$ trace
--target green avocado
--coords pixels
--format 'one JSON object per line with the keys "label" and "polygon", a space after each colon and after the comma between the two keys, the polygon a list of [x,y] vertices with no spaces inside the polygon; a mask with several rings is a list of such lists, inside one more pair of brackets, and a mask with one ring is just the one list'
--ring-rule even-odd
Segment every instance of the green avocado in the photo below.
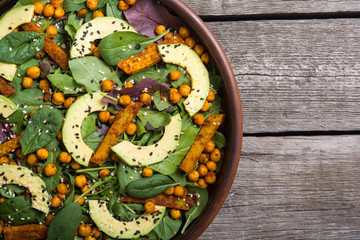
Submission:
{"label": "green avocado", "polygon": [[165,131],[163,136],[161,140],[153,145],[140,147],[128,141],[123,141],[111,148],[113,152],[117,154],[121,159],[129,165],[133,166],[137,165],[146,166],[162,161],[164,159],[176,149],[180,137],[182,125],[182,120],[179,114],[173,116],[170,123],[165,127]]}
{"label": "green avocado", "polygon": [[31,207],[47,214],[49,211],[49,207],[50,203],[49,200],[49,196],[43,180],[39,177],[34,175],[32,171],[25,167],[14,165],[0,165],[0,186],[8,184],[16,184],[23,187],[28,188],[31,194]]}
{"label": "green avocado", "polygon": [[204,104],[210,89],[210,83],[208,71],[202,62],[199,56],[189,47],[185,45],[179,44],[168,44],[166,45],[158,45],[158,49],[162,58],[165,63],[169,63],[181,66],[189,75],[191,79],[192,86],[192,90],[188,96],[183,103],[190,116],[192,116],[200,110]]}
{"label": "green avocado", "polygon": [[99,229],[108,235],[113,238],[120,239],[128,239],[137,238],[144,235],[148,233],[158,225],[161,221],[164,216],[167,207],[159,206],[155,206],[155,213],[145,213],[141,216],[131,221],[120,221],[112,217],[106,206],[106,202],[99,200],[89,200],[89,209],[90,215],[93,220]]}
{"label": "green avocado", "polygon": [[108,104],[102,101],[103,97],[100,92],[90,93],[84,95],[74,102],[69,108],[66,115],[62,130],[63,142],[67,150],[71,154],[75,161],[84,166],[88,166],[91,157],[94,151],[85,144],[81,135],[81,126],[83,121],[90,113],[98,111],[103,111],[107,110]]}
{"label": "green avocado", "polygon": [[[6,13],[0,21],[0,40],[19,26],[25,23],[31,22],[34,11],[34,6],[32,5],[27,5],[22,7],[14,8]],[[15,75],[17,69],[17,65],[13,64],[0,62],[0,76],[10,81],[12,81]]]}
{"label": "green avocado", "polygon": [[74,39],[72,46],[70,50],[70,58],[78,58],[90,54],[91,50],[91,43],[98,39],[101,39],[112,33],[119,31],[127,31],[136,32],[133,27],[129,25],[127,21],[122,20],[112,17],[98,17],[86,23],[79,28],[76,33]]}
{"label": "green avocado", "polygon": [[5,118],[9,117],[12,114],[18,109],[16,105],[8,98],[2,95],[0,95],[0,116],[1,116]]}

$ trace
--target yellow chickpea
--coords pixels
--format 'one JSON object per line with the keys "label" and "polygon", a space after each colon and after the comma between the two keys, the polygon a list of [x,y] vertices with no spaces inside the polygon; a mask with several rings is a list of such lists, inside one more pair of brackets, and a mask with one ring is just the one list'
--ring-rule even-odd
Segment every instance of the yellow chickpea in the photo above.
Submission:
{"label": "yellow chickpea", "polygon": [[174,195],[178,197],[185,197],[187,194],[187,189],[184,187],[177,185],[179,186],[175,186],[174,191]]}
{"label": "yellow chickpea", "polygon": [[219,162],[221,159],[221,153],[219,149],[215,149],[211,152],[210,157],[210,159],[214,162]]}
{"label": "yellow chickpea", "polygon": [[117,163],[120,162],[120,158],[114,153],[111,153],[110,158],[110,160]]}
{"label": "yellow chickpea", "polygon": [[181,77],[181,73],[178,71],[174,71],[176,70],[170,72],[170,80],[175,81],[180,79]]}
{"label": "yellow chickpea", "polygon": [[37,166],[36,168],[36,172],[39,173],[41,172],[43,167],[41,166]]}
{"label": "yellow chickpea", "polygon": [[66,184],[65,183],[61,183],[57,185],[57,189],[58,193],[65,194],[68,192],[68,188]]}
{"label": "yellow chickpea", "polygon": [[209,110],[211,106],[211,105],[206,99],[201,109],[201,111],[205,112]]}
{"label": "yellow chickpea", "polygon": [[4,156],[0,157],[0,165],[6,165],[10,164],[10,159],[8,158],[9,157]]}
{"label": "yellow chickpea", "polygon": [[209,160],[209,154],[203,153],[200,155],[199,162],[202,164],[206,164]]}
{"label": "yellow chickpea", "polygon": [[55,195],[61,199],[61,200],[65,200],[66,199],[66,195],[64,194],[58,193]]}
{"label": "yellow chickpea", "polygon": [[55,8],[59,8],[61,5],[63,1],[64,0],[51,0],[51,5],[55,7]]}
{"label": "yellow chickpea", "polygon": [[33,167],[34,166],[38,163],[37,162],[38,159],[35,153],[32,153],[28,155],[27,160],[28,165]]}
{"label": "yellow chickpea", "polygon": [[98,57],[96,58],[101,58],[101,55],[99,51],[99,47],[95,47],[92,52],[93,56]]}
{"label": "yellow chickpea", "polygon": [[98,117],[100,121],[101,122],[103,122],[104,123],[108,121],[110,117],[110,112],[108,111],[101,111],[98,113]]}
{"label": "yellow chickpea", "polygon": [[206,176],[208,172],[208,168],[204,165],[203,164],[199,164],[198,169],[197,167],[198,174],[199,172],[199,177],[204,177]]}
{"label": "yellow chickpea", "polygon": [[112,125],[116,118],[116,117],[117,116],[113,115],[109,117],[108,123],[111,125]]}
{"label": "yellow chickpea", "polygon": [[86,239],[83,240],[96,240],[96,239],[92,233],[89,233],[91,234],[84,238]]}
{"label": "yellow chickpea", "polygon": [[210,61],[210,57],[208,53],[205,53],[201,55],[201,60],[204,64],[208,64]]}
{"label": "yellow chickpea", "polygon": [[11,163],[10,161],[10,165],[19,165],[14,161],[12,161]]}
{"label": "yellow chickpea", "polygon": [[104,17],[104,13],[102,11],[98,10],[96,10],[93,14],[92,19],[94,19],[98,17]]}
{"label": "yellow chickpea", "polygon": [[192,182],[194,182],[198,180],[199,178],[199,172],[195,170],[192,171],[192,172],[188,174],[188,179]]}
{"label": "yellow chickpea", "polygon": [[51,199],[50,204],[51,202],[51,207],[55,208],[59,207],[61,203],[61,199],[59,197],[55,196]]}
{"label": "yellow chickpea", "polygon": [[44,5],[40,2],[36,2],[32,4],[35,6],[34,11],[36,14],[40,15],[42,14],[44,9]]}
{"label": "yellow chickpea", "polygon": [[54,16],[55,19],[58,19],[64,16],[65,15],[65,11],[61,8],[59,7],[55,9]]}
{"label": "yellow chickpea", "polygon": [[206,144],[205,151],[209,153],[210,153],[214,151],[215,147],[215,143],[211,141],[210,141]]}
{"label": "yellow chickpea", "polygon": [[173,195],[174,193],[175,188],[173,187],[171,187],[167,189],[164,193],[164,194],[169,195]]}
{"label": "yellow chickpea", "polygon": [[167,32],[169,33],[165,34],[164,38],[167,39],[171,39],[174,35],[175,34],[171,32]]}
{"label": "yellow chickpea", "polygon": [[119,103],[122,105],[126,106],[130,104],[131,103],[131,99],[129,95],[122,95],[119,100]]}
{"label": "yellow chickpea", "polygon": [[77,17],[82,18],[86,17],[87,13],[88,13],[88,9],[87,8],[84,8],[80,9],[77,13]]}
{"label": "yellow chickpea", "polygon": [[142,93],[139,98],[139,101],[145,105],[150,105],[151,103],[151,96],[147,93]]}
{"label": "yellow chickpea", "polygon": [[64,106],[63,104],[64,108],[69,108],[75,101],[75,99],[71,97],[67,98],[64,102]]}
{"label": "yellow chickpea", "polygon": [[200,178],[197,183],[198,185],[199,186],[205,188],[209,187],[208,186],[208,185],[204,179],[202,178]]}
{"label": "yellow chickpea", "polygon": [[149,168],[145,167],[142,171],[142,176],[145,177],[151,177],[153,173],[153,170]]}
{"label": "yellow chickpea", "polygon": [[26,88],[31,88],[33,84],[33,79],[29,77],[24,77],[22,83],[23,87]]}
{"label": "yellow chickpea", "polygon": [[163,25],[159,25],[155,28],[155,32],[158,36],[159,35],[163,34],[166,30],[166,27]]}
{"label": "yellow chickpea", "polygon": [[200,44],[197,44],[195,45],[193,50],[200,56],[204,53],[204,46]]}
{"label": "yellow chickpea", "polygon": [[63,93],[59,92],[58,92],[54,94],[52,99],[52,103],[55,105],[61,105],[65,102],[65,98]]}
{"label": "yellow chickpea", "polygon": [[46,29],[46,33],[48,33],[48,37],[51,38],[55,38],[55,37],[57,34],[58,33],[56,27],[52,25],[51,25]]}
{"label": "yellow chickpea", "polygon": [[46,148],[40,148],[42,149],[38,149],[36,152],[36,155],[39,160],[43,160],[47,159],[49,155],[48,150],[44,149]]}
{"label": "yellow chickpea", "polygon": [[96,0],[87,0],[86,2],[87,8],[88,8],[92,11],[93,11],[97,8],[98,4],[98,1]]}
{"label": "yellow chickpea", "polygon": [[55,10],[55,8],[50,4],[46,4],[44,7],[43,14],[44,16],[49,18],[52,17],[53,17]]}
{"label": "yellow chickpea", "polygon": [[191,34],[190,29],[188,27],[184,26],[182,26],[181,28],[180,26],[179,33],[182,38],[186,38],[190,36]]}
{"label": "yellow chickpea", "polygon": [[150,213],[156,212],[155,211],[155,204],[153,202],[149,201],[148,201],[144,204],[145,212]]}
{"label": "yellow chickpea", "polygon": [[99,171],[99,176],[100,178],[104,178],[108,176],[110,174],[110,170],[108,169],[103,169]]}
{"label": "yellow chickpea", "polygon": [[112,80],[107,79],[103,81],[102,82],[102,87],[103,91],[107,92],[112,90],[113,89],[115,84]]}
{"label": "yellow chickpea", "polygon": [[47,164],[44,169],[44,172],[46,176],[52,176],[56,174],[57,172],[57,168],[54,164],[50,163],[51,164]]}
{"label": "yellow chickpea", "polygon": [[25,159],[26,157],[26,155],[22,154],[22,152],[21,148],[17,148],[15,152],[16,156],[21,159]]}
{"label": "yellow chickpea", "polygon": [[134,86],[133,85],[131,82],[127,82],[124,87],[126,88],[130,88]]}
{"label": "yellow chickpea", "polygon": [[209,102],[213,101],[214,99],[215,101],[215,92],[212,90],[209,91],[206,101],[207,100]]}
{"label": "yellow chickpea", "polygon": [[37,79],[39,77],[41,72],[40,68],[36,66],[31,66],[33,67],[29,67],[26,72],[27,76],[28,76],[33,79]]}
{"label": "yellow chickpea", "polygon": [[85,176],[85,175],[82,174],[75,177],[75,185],[80,188],[82,188],[87,184],[87,180]]}
{"label": "yellow chickpea", "polygon": [[57,139],[60,141],[62,141],[62,131],[60,130],[57,135]]}
{"label": "yellow chickpea", "polygon": [[60,162],[65,163],[67,163],[71,161],[71,155],[67,152],[61,152],[58,158]]}
{"label": "yellow chickpea", "polygon": [[44,79],[40,81],[39,84],[39,89],[42,90],[46,91],[49,90],[51,85],[49,81],[45,79]]}
{"label": "yellow chickpea", "polygon": [[194,118],[193,116],[194,121],[197,125],[202,126],[204,123],[204,116],[201,114],[195,114]]}
{"label": "yellow chickpea", "polygon": [[78,229],[78,234],[82,237],[86,237],[90,235],[91,231],[91,227],[88,225],[83,223],[83,224],[80,225]]}
{"label": "yellow chickpea", "polygon": [[53,220],[55,216],[51,214],[50,214],[46,216],[45,219],[45,223],[48,227],[52,221]]}
{"label": "yellow chickpea", "polygon": [[71,161],[70,165],[72,169],[77,170],[81,168],[81,165],[75,161]]}
{"label": "yellow chickpea", "polygon": [[[83,197],[81,197],[77,202],[80,206],[85,202],[85,198]],[[77,194],[75,194],[73,200],[74,201],[79,197],[81,196]]]}
{"label": "yellow chickpea", "polygon": [[93,227],[93,228],[91,232],[92,235],[96,238],[100,238],[101,237],[101,233],[97,227]]}
{"label": "yellow chickpea", "polygon": [[180,85],[179,92],[183,97],[187,97],[190,93],[191,91],[191,87],[187,85],[182,85],[181,87]]}
{"label": "yellow chickpea", "polygon": [[132,5],[136,3],[136,0],[125,0],[125,1],[128,5]]}
{"label": "yellow chickpea", "polygon": [[216,171],[217,166],[215,162],[211,161],[209,161],[206,163],[206,167],[209,169],[207,170],[213,172]]}
{"label": "yellow chickpea", "polygon": [[[1,197],[0,199],[0,203],[2,203],[8,199],[4,197]],[[1,223],[0,225],[2,228],[3,224],[3,221],[0,222]]]}
{"label": "yellow chickpea", "polygon": [[176,92],[170,92],[170,94],[169,99],[172,104],[176,104],[176,103],[180,102],[180,101],[182,97],[182,95],[178,92],[174,93]]}
{"label": "yellow chickpea", "polygon": [[38,52],[35,56],[36,59],[40,59],[46,56],[46,53],[43,51],[39,51],[41,52]]}
{"label": "yellow chickpea", "polygon": [[137,129],[137,127],[135,123],[130,123],[127,128],[126,131],[127,134],[130,135],[134,135],[136,133]]}
{"label": "yellow chickpea", "polygon": [[214,172],[208,172],[208,173],[205,177],[205,182],[208,184],[214,184],[216,181],[216,176]]}
{"label": "yellow chickpea", "polygon": [[181,214],[180,210],[176,209],[171,209],[170,212],[170,216],[174,219],[178,219],[181,215]]}
{"label": "yellow chickpea", "polygon": [[122,11],[126,11],[129,7],[129,6],[125,1],[121,0],[120,0],[118,4],[118,9]]}
{"label": "yellow chickpea", "polygon": [[86,185],[85,186],[81,188],[81,192],[83,193],[87,191],[90,187],[88,184]]}
{"label": "yellow chickpea", "polygon": [[196,41],[191,37],[187,37],[185,40],[185,44],[191,48],[194,48],[195,44],[196,46]]}

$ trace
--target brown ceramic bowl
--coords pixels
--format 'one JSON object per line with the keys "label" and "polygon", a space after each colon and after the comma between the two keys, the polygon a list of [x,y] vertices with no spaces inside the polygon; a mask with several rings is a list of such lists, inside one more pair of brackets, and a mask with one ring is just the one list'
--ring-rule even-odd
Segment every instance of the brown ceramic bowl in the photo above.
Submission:
{"label": "brown ceramic bowl", "polygon": [[[235,78],[230,64],[221,46],[204,22],[187,6],[181,0],[159,0],[179,16],[180,16],[185,24],[190,27],[193,32],[204,46],[214,61],[217,68],[223,80],[222,94],[223,100],[223,111],[227,116],[222,128],[227,140],[227,144],[225,151],[224,160],[220,171],[217,175],[217,183],[209,188],[209,202],[200,216],[189,226],[184,234],[178,234],[174,239],[185,239],[189,240],[196,239],[203,233],[213,220],[219,211],[229,192],[235,176],[240,158],[243,130],[241,102]],[[0,15],[17,2],[12,0],[0,0]]]}

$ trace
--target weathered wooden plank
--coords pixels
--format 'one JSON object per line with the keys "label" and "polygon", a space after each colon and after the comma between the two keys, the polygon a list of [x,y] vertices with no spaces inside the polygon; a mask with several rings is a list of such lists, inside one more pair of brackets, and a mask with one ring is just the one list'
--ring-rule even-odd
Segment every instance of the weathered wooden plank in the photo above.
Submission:
{"label": "weathered wooden plank", "polygon": [[211,16],[232,15],[239,15],[244,16],[248,15],[287,14],[320,13],[343,13],[360,11],[360,6],[358,0],[335,0],[337,1],[329,0],[292,0],[288,1],[270,0],[250,0],[252,1],[244,0],[220,0],[216,1],[198,0],[182,0],[199,15]]}
{"label": "weathered wooden plank", "polygon": [[360,152],[360,136],[319,136],[317,137],[248,137],[244,138],[243,152],[235,181],[225,203],[216,218],[200,239],[360,239],[360,230],[358,226],[360,219],[360,164],[359,160]]}
{"label": "weathered wooden plank", "polygon": [[359,39],[360,19],[328,19],[330,20],[264,21],[208,22],[209,26],[216,36],[225,50],[234,69],[242,99],[244,118],[244,133],[296,131],[359,130],[360,126],[360,64],[358,60],[360,56],[360,43]]}

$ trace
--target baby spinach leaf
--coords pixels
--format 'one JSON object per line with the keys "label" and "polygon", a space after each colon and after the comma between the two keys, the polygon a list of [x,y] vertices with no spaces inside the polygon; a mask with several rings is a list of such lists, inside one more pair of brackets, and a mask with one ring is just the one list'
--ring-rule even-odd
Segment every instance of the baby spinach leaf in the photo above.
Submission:
{"label": "baby spinach leaf", "polygon": [[168,99],[163,97],[162,98],[159,91],[158,91],[152,96],[154,97],[153,100],[154,103],[156,108],[160,111],[162,111],[166,109],[167,109],[172,106],[172,105]]}
{"label": "baby spinach leaf", "polygon": [[47,240],[63,240],[74,239],[78,228],[81,222],[82,210],[79,204],[74,202],[71,202],[62,209],[55,217],[52,221],[47,232]]}
{"label": "baby spinach leaf", "polygon": [[79,92],[83,91],[83,86],[77,84],[73,78],[69,76],[62,74],[50,74],[47,76],[52,85],[54,86],[64,93],[65,94],[75,94]]}
{"label": "baby spinach leaf", "polygon": [[169,240],[174,236],[176,235],[176,234],[179,230],[182,224],[182,220],[181,218],[175,219],[171,218],[167,213],[166,216],[163,218],[158,226],[154,228],[154,230],[158,235],[160,239]]}
{"label": "baby spinach leaf", "polygon": [[96,123],[96,115],[92,114],[83,120],[83,121],[81,125],[81,133],[83,139],[92,133],[97,130]]}
{"label": "baby spinach leaf", "polygon": [[44,4],[47,4],[45,3],[49,1],[47,0],[20,0],[20,2],[19,0],[15,6],[16,7],[23,6],[27,5],[32,4],[39,1],[40,2]]}
{"label": "baby spinach leaf", "polygon": [[120,85],[120,80],[116,72],[111,69],[110,67],[97,57],[90,56],[82,58],[70,60],[69,64],[72,74],[74,78],[77,83],[84,86],[87,92],[98,91],[102,91],[101,84],[101,80],[108,79],[113,80],[116,84]]}
{"label": "baby spinach leaf", "polygon": [[197,186],[189,186],[191,187],[187,187],[189,193],[195,194],[197,195],[199,199],[197,203],[191,209],[185,213],[186,221],[182,229],[181,233],[183,234],[191,222],[199,216],[205,207],[208,201],[208,191],[205,189],[201,187]]}
{"label": "baby spinach leaf", "polygon": [[63,7],[66,12],[71,11],[79,11],[81,9],[86,7],[86,3],[85,5],[86,0],[64,0]]}
{"label": "baby spinach leaf", "polygon": [[120,162],[116,170],[116,174],[118,179],[120,193],[121,191],[123,194],[128,184],[131,182],[141,178],[141,174],[139,169],[137,170],[136,170],[132,167],[129,166],[122,162]]}
{"label": "baby spinach leaf", "polygon": [[123,11],[119,10],[116,4],[115,5],[113,4],[106,3],[106,14],[107,16],[114,17],[120,19],[124,19],[124,16]]}
{"label": "baby spinach leaf", "polygon": [[0,51],[1,53],[0,57],[0,61],[8,63],[13,63],[18,65],[24,63],[29,60],[42,50],[44,45],[44,40],[46,36],[42,34],[34,32],[29,32],[23,31],[25,32],[14,32],[7,35],[0,40]]}
{"label": "baby spinach leaf", "polygon": [[144,211],[144,205],[141,204],[129,203],[116,202],[113,206],[112,209],[112,211],[117,218],[121,221],[130,221],[136,218],[141,216],[141,215]]}
{"label": "baby spinach leaf", "polygon": [[66,172],[64,174],[66,179],[68,180],[69,186],[70,186],[69,191],[67,194],[67,198],[64,202],[64,206],[68,205],[69,203],[73,202],[73,200],[75,192],[75,182],[74,178],[70,173]]}
{"label": "baby spinach leaf", "polygon": [[15,197],[15,194],[17,194],[25,192],[25,189],[18,185],[5,185],[7,186],[2,186],[0,189],[0,195],[7,198],[11,198]]}
{"label": "baby spinach leaf", "polygon": [[220,149],[224,147],[225,147],[226,143],[226,139],[224,135],[222,133],[218,132],[216,132],[212,138],[211,141],[213,141],[218,149]]}
{"label": "baby spinach leaf", "polygon": [[99,50],[102,57],[108,64],[114,66],[122,60],[127,59],[145,50],[147,46],[163,37],[168,31],[156,37],[152,38],[148,38],[135,32],[124,31],[122,32],[116,32],[109,35],[102,39],[99,45]]}
{"label": "baby spinach leaf", "polygon": [[83,139],[87,146],[91,148],[92,150],[96,151],[99,146],[101,143],[104,137],[105,136],[100,133],[101,132],[95,131]]}
{"label": "baby spinach leaf", "polygon": [[153,67],[151,67],[136,73],[127,78],[125,82],[135,81],[137,83],[141,81],[141,80],[146,78],[150,78],[156,81],[161,82],[162,77],[163,77],[160,70],[157,70]]}
{"label": "baby spinach leaf", "polygon": [[20,225],[32,222],[40,222],[44,220],[45,214],[31,207],[31,203],[30,199],[26,200],[25,200],[24,196],[20,196],[5,200],[4,202],[0,204],[0,219],[2,220],[6,223],[11,223],[11,225]]}
{"label": "baby spinach leaf", "polygon": [[210,73],[210,84],[213,89],[217,91],[220,89],[222,79],[219,75],[213,74]]}
{"label": "baby spinach leaf", "polygon": [[25,77],[27,69],[32,66],[39,66],[39,64],[40,60],[36,59],[32,59],[19,66],[18,67],[16,73],[12,82],[10,82],[10,86],[11,85],[18,91],[20,91],[22,89],[22,85],[23,77]]}
{"label": "baby spinach leaf", "polygon": [[31,116],[24,132],[22,136],[20,141],[21,145],[22,153],[26,155],[35,151],[38,149],[43,147],[51,142],[56,136],[61,128],[63,115],[59,110],[55,109],[51,109],[47,107],[44,107]]}
{"label": "baby spinach leaf", "polygon": [[210,115],[215,114],[219,114],[221,111],[221,105],[222,99],[220,98],[222,97],[216,96],[215,100],[211,102],[211,106],[209,110],[208,111],[203,113],[205,119],[207,119]]}
{"label": "baby spinach leaf", "polygon": [[138,115],[137,115],[144,126],[148,123],[154,128],[156,129],[160,127],[163,127],[169,124],[171,120],[171,115],[168,113],[156,111],[148,110],[146,108],[142,108],[138,113]]}
{"label": "baby spinach leaf", "polygon": [[143,134],[147,132],[145,129],[144,125],[140,122],[142,121],[137,120],[136,122],[137,130],[137,136],[141,136]]}
{"label": "baby spinach leaf", "polygon": [[187,75],[185,70],[181,67],[177,65],[171,64],[166,64],[166,68],[170,74],[171,71],[177,71],[181,73],[181,78],[175,81],[171,81],[171,85],[175,88],[178,88],[183,85],[187,85],[191,86],[191,80]]}

